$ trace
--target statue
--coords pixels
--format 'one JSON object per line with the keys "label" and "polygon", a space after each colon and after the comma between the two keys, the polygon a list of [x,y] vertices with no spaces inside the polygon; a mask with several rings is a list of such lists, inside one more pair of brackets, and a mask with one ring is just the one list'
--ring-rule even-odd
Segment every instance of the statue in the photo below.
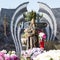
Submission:
{"label": "statue", "polygon": [[7,36],[6,33],[6,29],[8,24],[7,19],[7,18],[8,17],[4,16],[3,27],[4,25],[4,35]]}
{"label": "statue", "polygon": [[[37,46],[35,44],[37,40],[37,38],[36,31],[34,18],[33,17],[30,23],[29,28],[25,29],[24,33],[25,32],[26,33],[27,43],[27,49],[31,48],[32,50],[32,48]],[[29,42],[30,42],[30,43],[29,44]]]}
{"label": "statue", "polygon": [[38,34],[38,32],[36,28],[36,21],[35,23],[36,18],[41,18],[43,17],[38,14],[35,13],[37,12],[32,11],[30,12],[28,12],[26,16],[26,13],[24,16],[26,21],[30,21],[30,24],[28,28],[24,30],[25,34],[26,34],[27,44],[27,49],[31,49],[30,48],[32,49],[34,47],[39,47]]}

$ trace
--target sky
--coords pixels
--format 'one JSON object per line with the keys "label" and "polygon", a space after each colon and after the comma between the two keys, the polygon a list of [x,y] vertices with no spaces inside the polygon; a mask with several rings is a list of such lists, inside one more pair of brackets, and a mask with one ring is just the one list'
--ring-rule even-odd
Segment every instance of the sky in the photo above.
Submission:
{"label": "sky", "polygon": [[36,2],[42,2],[47,4],[48,5],[50,6],[48,7],[55,8],[60,8],[60,0],[0,0],[0,11],[1,9],[1,8],[14,9],[20,5],[21,4],[25,2],[29,2],[29,3],[27,7],[28,10],[38,10],[39,4]]}

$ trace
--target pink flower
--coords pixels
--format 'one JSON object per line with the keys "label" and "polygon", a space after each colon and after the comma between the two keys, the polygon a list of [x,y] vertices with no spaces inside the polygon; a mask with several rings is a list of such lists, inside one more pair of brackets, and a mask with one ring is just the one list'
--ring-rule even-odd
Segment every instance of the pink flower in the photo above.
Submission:
{"label": "pink flower", "polygon": [[5,54],[4,56],[5,60],[11,60],[11,58],[9,54]]}
{"label": "pink flower", "polygon": [[40,32],[39,35],[39,39],[42,40],[46,39],[46,34],[44,32]]}
{"label": "pink flower", "polygon": [[4,60],[4,53],[2,52],[0,52],[0,60]]}
{"label": "pink flower", "polygon": [[1,56],[0,55],[0,60],[4,60],[5,59]]}
{"label": "pink flower", "polygon": [[11,60],[20,60],[19,57],[14,54],[11,55]]}
{"label": "pink flower", "polygon": [[0,56],[4,56],[4,53],[2,52],[0,52]]}
{"label": "pink flower", "polygon": [[46,39],[46,35],[44,34],[42,38],[45,39]]}

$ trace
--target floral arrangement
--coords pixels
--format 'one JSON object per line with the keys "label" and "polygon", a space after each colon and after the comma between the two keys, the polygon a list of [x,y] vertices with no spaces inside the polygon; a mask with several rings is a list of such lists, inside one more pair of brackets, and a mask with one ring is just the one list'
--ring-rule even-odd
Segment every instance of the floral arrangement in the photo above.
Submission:
{"label": "floral arrangement", "polygon": [[27,60],[26,58],[30,57],[31,60],[40,54],[44,52],[44,50],[40,48],[32,48],[34,49],[25,50],[27,51],[22,51],[22,54],[23,58]]}
{"label": "floral arrangement", "polygon": [[46,34],[44,32],[40,31],[38,31],[39,41],[39,47],[43,49],[44,49],[44,41],[46,38]]}
{"label": "floral arrangement", "polygon": [[33,59],[36,60],[60,60],[60,50],[50,50],[48,51],[43,53],[38,55],[38,56]]}
{"label": "floral arrangement", "polygon": [[20,60],[16,54],[15,55],[15,51],[11,51],[7,52],[6,50],[2,50],[1,52],[0,50],[0,60]]}
{"label": "floral arrangement", "polygon": [[32,51],[31,56],[30,54],[31,60],[32,60],[37,56],[40,54],[41,54],[46,51],[42,50],[44,49],[38,48],[33,48]]}
{"label": "floral arrangement", "polygon": [[46,39],[46,34],[43,32],[39,32],[39,40]]}

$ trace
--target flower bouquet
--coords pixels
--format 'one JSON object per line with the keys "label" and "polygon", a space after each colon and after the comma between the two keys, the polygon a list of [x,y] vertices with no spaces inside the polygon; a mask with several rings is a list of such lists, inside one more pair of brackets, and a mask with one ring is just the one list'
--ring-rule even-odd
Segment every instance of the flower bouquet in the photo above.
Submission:
{"label": "flower bouquet", "polygon": [[34,58],[40,54],[44,52],[44,50],[40,48],[32,48],[34,49],[25,50],[27,51],[22,51],[22,55],[23,59],[28,60],[33,60],[33,58]]}
{"label": "flower bouquet", "polygon": [[39,33],[38,37],[39,35],[39,42],[40,46],[39,47],[44,49],[44,41],[46,38],[46,34],[43,32],[39,32],[38,35]]}
{"label": "flower bouquet", "polygon": [[15,51],[11,51],[7,52],[6,50],[2,50],[1,52],[0,50],[0,60],[21,60],[19,58],[15,53]]}
{"label": "flower bouquet", "polygon": [[46,39],[46,34],[42,32],[40,32],[39,35],[39,39],[41,40]]}
{"label": "flower bouquet", "polygon": [[60,50],[50,50],[48,51],[43,53],[38,55],[38,56],[33,59],[36,60],[60,60]]}

